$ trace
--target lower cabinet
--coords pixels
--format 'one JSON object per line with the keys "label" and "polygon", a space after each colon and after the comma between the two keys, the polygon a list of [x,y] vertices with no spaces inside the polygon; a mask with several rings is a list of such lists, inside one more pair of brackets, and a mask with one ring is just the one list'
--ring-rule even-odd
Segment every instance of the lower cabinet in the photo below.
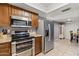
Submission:
{"label": "lower cabinet", "polygon": [[40,54],[38,53],[42,52],[42,36],[37,36],[39,37],[35,37],[35,55]]}
{"label": "lower cabinet", "polygon": [[11,54],[11,42],[8,42],[4,43],[0,43],[0,56],[10,56]]}

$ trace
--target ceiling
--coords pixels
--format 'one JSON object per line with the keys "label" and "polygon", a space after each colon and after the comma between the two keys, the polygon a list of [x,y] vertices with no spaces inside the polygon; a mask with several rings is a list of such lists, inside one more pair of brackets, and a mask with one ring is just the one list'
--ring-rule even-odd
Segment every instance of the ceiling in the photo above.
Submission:
{"label": "ceiling", "polygon": [[48,13],[61,7],[68,4],[69,3],[26,3],[26,4],[39,10],[43,12]]}
{"label": "ceiling", "polygon": [[[65,5],[65,6],[55,10],[52,12],[48,13],[48,17],[52,17],[52,19],[54,19],[56,21],[64,22],[68,19],[71,19],[72,21],[76,20],[74,18],[78,19],[79,17],[79,3],[71,3],[67,5]],[[67,8],[69,8],[71,9],[65,12],[63,12],[61,11]]]}
{"label": "ceiling", "polygon": [[[75,17],[77,20],[79,17],[79,3],[11,3],[11,4],[22,8],[28,10],[38,13],[40,16],[45,17],[46,17],[50,20],[54,20],[60,22],[64,22],[68,19],[72,19],[73,22]],[[71,9],[65,12],[62,12],[62,10],[66,9],[69,8]]]}

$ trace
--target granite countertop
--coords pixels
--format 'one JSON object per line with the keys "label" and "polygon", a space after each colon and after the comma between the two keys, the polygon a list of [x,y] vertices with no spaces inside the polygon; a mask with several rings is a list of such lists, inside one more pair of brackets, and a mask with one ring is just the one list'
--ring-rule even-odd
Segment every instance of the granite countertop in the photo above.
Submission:
{"label": "granite countertop", "polygon": [[37,34],[32,35],[35,37],[38,37],[43,35]]}
{"label": "granite countertop", "polygon": [[32,36],[36,37],[43,36],[37,33],[30,33],[30,36]]}
{"label": "granite countertop", "polygon": [[[1,36],[0,37],[0,43],[12,42],[11,41],[11,37],[7,35],[3,35]],[[37,33],[32,32],[34,33],[32,33],[31,31],[30,36],[32,37],[36,37],[43,36]]]}
{"label": "granite countertop", "polygon": [[11,37],[6,35],[2,35],[4,36],[0,37],[0,43],[12,42],[11,41]]}

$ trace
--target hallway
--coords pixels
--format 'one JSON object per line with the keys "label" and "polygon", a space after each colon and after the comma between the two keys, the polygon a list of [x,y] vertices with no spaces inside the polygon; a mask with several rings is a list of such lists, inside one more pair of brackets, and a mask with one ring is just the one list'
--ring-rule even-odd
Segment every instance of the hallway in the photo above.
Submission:
{"label": "hallway", "polygon": [[79,50],[78,52],[79,48],[79,42],[78,44],[74,42],[72,44],[69,40],[65,39],[63,40],[56,40],[54,43],[54,49],[50,51],[46,54],[45,55],[42,53],[41,53],[36,56],[79,56]]}

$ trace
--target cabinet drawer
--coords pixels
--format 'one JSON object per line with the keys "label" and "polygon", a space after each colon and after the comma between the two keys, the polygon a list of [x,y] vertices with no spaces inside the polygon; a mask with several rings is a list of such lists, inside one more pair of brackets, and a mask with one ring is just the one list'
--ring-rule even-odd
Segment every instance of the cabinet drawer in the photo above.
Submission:
{"label": "cabinet drawer", "polygon": [[8,48],[4,48],[6,49],[0,49],[0,56],[3,55],[3,56],[8,55],[10,55],[10,49]]}
{"label": "cabinet drawer", "polygon": [[8,42],[4,43],[0,43],[0,56],[10,56],[11,54],[11,42]]}
{"label": "cabinet drawer", "polygon": [[8,53],[10,52],[10,49],[8,48],[4,48],[6,49],[0,49],[0,53],[5,53],[3,52]]}
{"label": "cabinet drawer", "polygon": [[0,49],[3,49],[11,47],[10,46],[10,44],[6,43],[2,44],[0,44]]}

